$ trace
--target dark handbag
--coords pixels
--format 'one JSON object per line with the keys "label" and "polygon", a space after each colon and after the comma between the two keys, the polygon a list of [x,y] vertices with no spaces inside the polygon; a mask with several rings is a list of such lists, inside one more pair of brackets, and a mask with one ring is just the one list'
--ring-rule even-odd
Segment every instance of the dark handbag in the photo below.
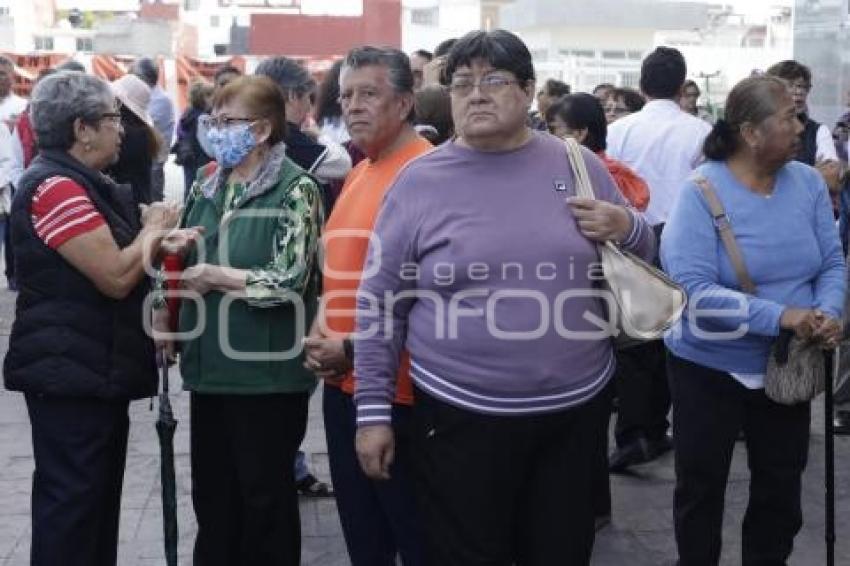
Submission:
{"label": "dark handbag", "polygon": [[[772,400],[783,405],[791,405],[810,401],[824,390],[826,376],[825,357],[820,344],[816,341],[799,339],[791,331],[783,330],[772,346],[764,379],[765,393]],[[709,206],[718,233],[735,271],[741,287],[744,292],[751,295],[756,295],[756,288],[746,267],[724,208],[708,180],[702,177],[694,179]]]}

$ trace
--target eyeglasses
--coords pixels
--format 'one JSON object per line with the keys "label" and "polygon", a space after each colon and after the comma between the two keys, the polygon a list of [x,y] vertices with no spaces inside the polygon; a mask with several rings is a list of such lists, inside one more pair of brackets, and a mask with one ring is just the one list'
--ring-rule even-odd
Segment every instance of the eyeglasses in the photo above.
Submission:
{"label": "eyeglasses", "polygon": [[812,85],[805,82],[793,82],[789,84],[790,90],[804,93],[808,93],[811,89]]}
{"label": "eyeglasses", "polygon": [[464,97],[469,96],[473,91],[475,87],[479,88],[481,94],[488,95],[495,94],[512,84],[519,84],[519,80],[511,79],[497,75],[484,76],[478,83],[466,78],[460,78],[451,82],[449,89],[451,93],[457,96]]}
{"label": "eyeglasses", "polygon": [[621,115],[625,114],[629,112],[628,108],[624,107],[616,106],[606,106],[604,110],[606,114]]}
{"label": "eyeglasses", "polygon": [[227,128],[239,123],[248,123],[256,121],[256,118],[246,117],[214,116],[203,116],[200,120],[201,125],[206,129],[219,128]]}

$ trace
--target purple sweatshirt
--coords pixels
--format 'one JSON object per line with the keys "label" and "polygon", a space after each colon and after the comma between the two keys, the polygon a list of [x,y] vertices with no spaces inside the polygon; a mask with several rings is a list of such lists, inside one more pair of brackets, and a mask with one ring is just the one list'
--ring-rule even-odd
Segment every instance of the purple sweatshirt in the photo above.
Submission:
{"label": "purple sweatshirt", "polygon": [[[587,401],[607,384],[615,365],[611,340],[599,336],[604,316],[601,300],[586,295],[600,275],[596,245],[582,236],[565,199],[575,194],[568,159],[562,141],[537,131],[526,145],[512,151],[491,153],[476,151],[450,142],[413,161],[402,170],[387,193],[376,224],[357,299],[357,331],[355,338],[356,401],[358,426],[389,422],[400,353],[406,348],[411,355],[411,376],[417,387],[427,394],[464,410],[493,415],[537,414],[561,410]],[[598,199],[625,204],[604,164],[586,149],[583,154]],[[649,259],[656,253],[653,232],[639,214],[632,213],[633,229],[622,247]],[[594,337],[575,336],[580,332],[598,334]]]}

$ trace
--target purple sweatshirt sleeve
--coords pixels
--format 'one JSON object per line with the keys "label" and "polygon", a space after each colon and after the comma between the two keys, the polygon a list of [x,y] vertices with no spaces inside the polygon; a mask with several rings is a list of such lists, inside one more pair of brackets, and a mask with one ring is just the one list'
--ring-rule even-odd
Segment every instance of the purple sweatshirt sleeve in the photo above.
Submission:
{"label": "purple sweatshirt sleeve", "polygon": [[[390,423],[399,361],[405,342],[408,313],[415,299],[411,297],[414,283],[403,277],[403,265],[414,263],[415,214],[410,203],[396,198],[391,187],[381,208],[369,247],[364,275],[358,290],[357,301],[354,371],[356,377],[354,399],[357,409],[357,426],[364,426]],[[403,176],[396,183],[403,182]]]}
{"label": "purple sweatshirt sleeve", "polygon": [[585,160],[587,170],[597,199],[608,201],[626,208],[632,220],[632,227],[628,236],[620,244],[622,248],[650,262],[654,260],[656,253],[656,244],[654,232],[642,215],[629,206],[622,196],[615,182],[604,163],[594,154],[590,151],[582,148],[582,154]]}

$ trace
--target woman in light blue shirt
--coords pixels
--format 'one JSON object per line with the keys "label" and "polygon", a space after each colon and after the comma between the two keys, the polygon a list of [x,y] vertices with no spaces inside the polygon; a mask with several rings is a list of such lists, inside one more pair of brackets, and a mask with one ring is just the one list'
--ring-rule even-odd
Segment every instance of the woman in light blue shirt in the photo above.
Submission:
{"label": "woman in light blue shirt", "polygon": [[785,81],[772,77],[755,77],[738,83],[727,98],[726,119],[718,121],[706,140],[704,150],[707,160],[694,174],[709,181],[723,205],[757,291],[754,296],[744,293],[717,231],[708,204],[693,179],[683,187],[664,233],[660,254],[665,268],[687,290],[691,304],[681,324],[665,340],[671,354],[668,367],[673,402],[676,461],[675,528],[681,566],[717,564],[720,558],[724,495],[735,441],[740,431],[745,434],[751,478],[750,497],[743,523],[742,564],[784,564],[791,553],[794,537],[802,525],[801,476],[807,461],[811,404],[781,405],[766,398],[763,381],[771,345],[783,328],[820,341],[827,347],[834,346],[839,337],[845,286],[845,267],[827,188],[815,169],[792,160],[798,148],[801,126]]}

